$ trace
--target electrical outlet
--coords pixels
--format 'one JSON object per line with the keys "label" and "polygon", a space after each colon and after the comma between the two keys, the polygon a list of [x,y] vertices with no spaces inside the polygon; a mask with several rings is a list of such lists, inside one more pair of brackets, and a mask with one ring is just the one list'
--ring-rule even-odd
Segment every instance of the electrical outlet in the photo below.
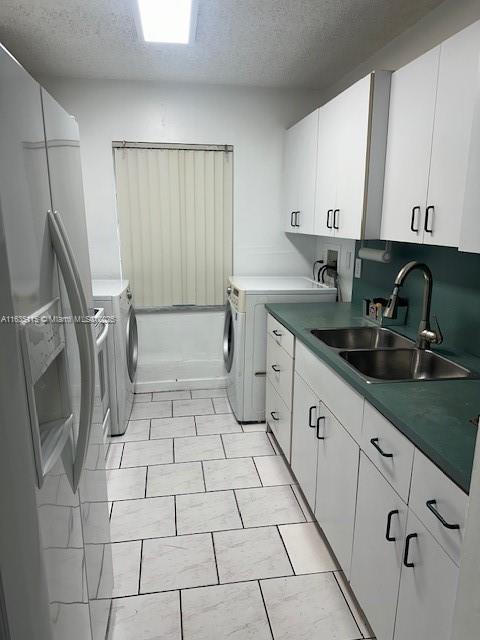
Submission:
{"label": "electrical outlet", "polygon": [[354,274],[355,278],[359,278],[361,277],[362,265],[362,261],[360,258],[356,258],[355,261],[355,267]]}

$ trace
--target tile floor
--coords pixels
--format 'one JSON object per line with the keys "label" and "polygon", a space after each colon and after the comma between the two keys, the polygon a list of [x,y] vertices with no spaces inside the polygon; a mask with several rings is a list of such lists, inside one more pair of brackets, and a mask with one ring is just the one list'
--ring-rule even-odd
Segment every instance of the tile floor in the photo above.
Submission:
{"label": "tile floor", "polygon": [[109,497],[111,501],[111,537],[115,584],[109,640],[304,640],[359,640],[373,637],[347,589],[345,579],[322,539],[300,493],[271,435],[265,432],[265,425],[239,425],[233,416],[224,389],[137,394],[127,434],[113,439],[108,460]]}

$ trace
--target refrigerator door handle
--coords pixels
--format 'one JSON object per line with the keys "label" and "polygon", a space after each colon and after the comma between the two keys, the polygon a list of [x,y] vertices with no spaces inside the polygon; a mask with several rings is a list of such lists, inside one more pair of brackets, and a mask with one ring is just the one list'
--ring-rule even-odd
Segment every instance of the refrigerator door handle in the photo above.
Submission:
{"label": "refrigerator door handle", "polygon": [[80,321],[74,322],[75,331],[78,344],[80,361],[81,387],[80,412],[78,434],[73,466],[73,491],[77,491],[83,468],[89,442],[93,410],[95,387],[95,347],[91,324],[87,320],[89,312],[79,273],[63,222],[57,212],[48,211],[48,217],[51,239],[62,275],[73,315],[79,317]]}

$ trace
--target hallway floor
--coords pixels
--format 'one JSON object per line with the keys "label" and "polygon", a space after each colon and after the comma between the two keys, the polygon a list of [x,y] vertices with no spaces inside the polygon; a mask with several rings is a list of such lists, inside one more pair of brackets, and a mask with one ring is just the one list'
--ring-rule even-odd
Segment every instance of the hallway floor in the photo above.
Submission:
{"label": "hallway floor", "polygon": [[232,415],[224,389],[137,394],[127,434],[112,440],[108,463],[109,496],[112,501],[111,533],[115,580],[110,640],[312,640],[359,640],[372,637],[345,586],[343,575],[322,539],[271,435],[265,432],[265,425],[239,425]]}

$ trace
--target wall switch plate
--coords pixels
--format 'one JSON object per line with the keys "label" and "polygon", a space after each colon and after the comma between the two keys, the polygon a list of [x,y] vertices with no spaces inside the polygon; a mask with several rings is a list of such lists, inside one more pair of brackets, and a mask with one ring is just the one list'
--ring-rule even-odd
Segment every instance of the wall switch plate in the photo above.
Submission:
{"label": "wall switch plate", "polygon": [[362,261],[360,258],[356,258],[355,261],[355,265],[354,274],[355,278],[359,278],[361,277],[362,265]]}

